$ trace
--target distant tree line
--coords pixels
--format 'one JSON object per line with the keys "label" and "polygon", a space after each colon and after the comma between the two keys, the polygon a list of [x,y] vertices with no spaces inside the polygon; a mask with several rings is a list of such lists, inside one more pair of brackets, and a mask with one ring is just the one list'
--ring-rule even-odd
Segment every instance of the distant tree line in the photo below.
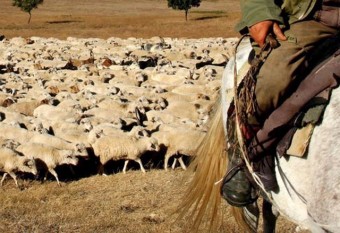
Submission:
{"label": "distant tree line", "polygon": [[199,7],[201,2],[201,0],[168,0],[168,7],[170,7],[176,10],[184,10],[185,12],[185,18],[187,22],[188,16],[188,12],[191,7]]}
{"label": "distant tree line", "polygon": [[23,11],[28,13],[29,15],[28,23],[30,23],[31,17],[31,11],[36,8],[38,8],[38,5],[43,3],[43,0],[13,0],[12,5],[18,7]]}

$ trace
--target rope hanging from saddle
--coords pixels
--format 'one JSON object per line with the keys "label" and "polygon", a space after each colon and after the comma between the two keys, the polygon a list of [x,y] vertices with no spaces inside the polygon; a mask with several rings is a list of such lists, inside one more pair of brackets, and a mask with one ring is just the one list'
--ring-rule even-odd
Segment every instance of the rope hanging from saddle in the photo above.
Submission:
{"label": "rope hanging from saddle", "polygon": [[278,42],[270,34],[267,38],[265,45],[261,49],[259,53],[253,58],[251,62],[251,66],[247,73],[238,87],[237,80],[238,72],[237,74],[236,54],[238,47],[243,39],[250,36],[249,35],[245,35],[241,37],[241,38],[235,48],[235,55],[234,78],[234,95],[235,117],[235,123],[237,140],[239,144],[241,152],[241,155],[249,171],[252,175],[256,183],[265,191],[264,187],[260,179],[253,171],[252,167],[250,163],[250,158],[246,141],[247,137],[244,132],[241,128],[251,130],[252,126],[248,123],[249,116],[256,116],[258,107],[257,106],[255,93],[256,81],[256,77],[261,67],[270,53],[274,48],[278,47]]}
{"label": "rope hanging from saddle", "polygon": [[[273,37],[269,36],[265,44],[261,49],[259,53],[251,60],[251,66],[247,73],[238,87],[237,88],[237,70],[235,64],[235,70],[234,74],[235,74],[234,80],[236,83],[234,83],[236,92],[235,95],[235,101],[236,109],[238,106],[239,112],[238,117],[240,118],[240,122],[246,126],[251,126],[248,123],[248,116],[256,116],[258,107],[257,106],[255,93],[256,81],[256,77],[261,67],[264,63],[266,59],[271,52],[274,48],[278,47],[278,42]],[[245,34],[240,40],[236,47],[236,52],[238,46],[244,37],[249,36]]]}

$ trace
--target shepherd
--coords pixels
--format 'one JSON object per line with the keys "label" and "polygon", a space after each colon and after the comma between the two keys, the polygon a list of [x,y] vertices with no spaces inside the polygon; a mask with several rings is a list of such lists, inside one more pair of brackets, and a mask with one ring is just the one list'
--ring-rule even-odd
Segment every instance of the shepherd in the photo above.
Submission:
{"label": "shepherd", "polygon": [[[306,1],[296,0],[286,0],[279,6],[276,1],[247,0],[249,1],[241,1],[242,19],[237,28],[242,34],[249,33],[252,39],[255,56],[258,60],[257,69],[251,75],[256,77],[253,99],[244,99],[247,103],[239,103],[247,106],[251,101],[255,102],[245,114],[240,126],[248,149],[249,160],[253,162],[254,172],[258,174],[266,191],[274,191],[278,188],[274,170],[274,152],[268,148],[259,150],[260,144],[256,135],[263,126],[264,122],[275,109],[282,104],[284,100],[294,92],[301,81],[311,70],[315,64],[312,54],[326,39],[338,36],[340,25],[340,0],[310,0]],[[224,196],[230,204],[237,206],[244,206],[253,201],[251,186],[244,185],[247,181],[247,177],[243,174],[243,169],[234,169],[240,166],[238,157],[233,155],[231,163],[235,166],[229,166],[230,170],[238,170],[230,173],[230,177],[225,185],[226,192]],[[280,43],[268,52],[265,46],[268,35],[273,35]],[[309,87],[313,89],[322,87]]]}

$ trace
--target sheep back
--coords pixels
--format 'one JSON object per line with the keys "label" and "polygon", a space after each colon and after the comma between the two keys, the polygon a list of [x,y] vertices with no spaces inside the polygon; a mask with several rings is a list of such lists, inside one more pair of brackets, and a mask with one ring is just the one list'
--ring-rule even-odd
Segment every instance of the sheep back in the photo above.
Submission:
{"label": "sheep back", "polygon": [[16,149],[31,158],[38,159],[44,162],[47,167],[50,168],[54,168],[58,165],[65,164],[71,164],[76,165],[78,161],[76,157],[72,155],[74,154],[72,150],[59,149],[49,146],[43,144],[35,143],[31,143],[29,144],[21,145]]}
{"label": "sheep back", "polygon": [[110,160],[130,159],[134,160],[140,157],[144,153],[148,150],[153,150],[157,149],[157,145],[156,140],[147,137],[136,139],[135,137],[129,136],[111,137],[113,136],[104,136],[98,139],[97,139],[93,146],[94,151],[95,155],[99,157],[102,164],[104,164]]}
{"label": "sheep back", "polygon": [[0,148],[0,170],[7,173],[18,171],[31,173],[36,174],[37,172],[36,166],[34,160],[21,155],[17,152],[11,149],[7,148]]}

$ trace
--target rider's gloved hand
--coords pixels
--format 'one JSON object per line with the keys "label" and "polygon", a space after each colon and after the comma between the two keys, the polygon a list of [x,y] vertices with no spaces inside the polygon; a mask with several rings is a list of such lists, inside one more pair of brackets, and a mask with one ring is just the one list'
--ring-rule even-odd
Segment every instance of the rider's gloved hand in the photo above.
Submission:
{"label": "rider's gloved hand", "polygon": [[277,22],[269,20],[264,20],[266,21],[262,21],[255,24],[250,27],[249,28],[250,35],[261,48],[264,44],[268,35],[268,34],[272,33],[278,40],[283,40],[281,41],[287,40],[286,36],[283,33]]}

